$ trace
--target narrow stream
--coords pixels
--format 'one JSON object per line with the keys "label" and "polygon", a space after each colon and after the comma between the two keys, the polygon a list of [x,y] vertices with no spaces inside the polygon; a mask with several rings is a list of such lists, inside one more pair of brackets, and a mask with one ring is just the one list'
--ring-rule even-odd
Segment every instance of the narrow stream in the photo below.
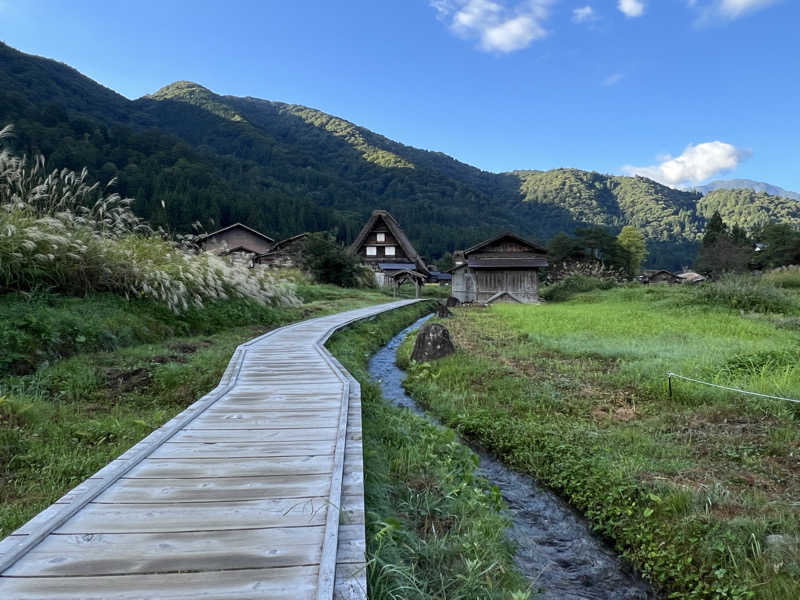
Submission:
{"label": "narrow stream", "polygon": [[[536,598],[548,600],[642,600],[657,597],[649,586],[632,572],[630,568],[600,539],[592,533],[585,519],[554,494],[538,485],[531,477],[513,471],[483,451],[473,447],[480,459],[479,472],[491,483],[499,488],[508,507],[508,516],[512,523],[507,534],[518,546],[515,558],[518,567],[540,593]],[[369,361],[369,374],[381,386],[384,398],[395,405],[405,407],[441,426],[437,420],[426,413],[406,394],[402,384],[406,374],[396,366],[396,351],[408,335],[418,329],[431,315],[419,320],[399,333]]]}

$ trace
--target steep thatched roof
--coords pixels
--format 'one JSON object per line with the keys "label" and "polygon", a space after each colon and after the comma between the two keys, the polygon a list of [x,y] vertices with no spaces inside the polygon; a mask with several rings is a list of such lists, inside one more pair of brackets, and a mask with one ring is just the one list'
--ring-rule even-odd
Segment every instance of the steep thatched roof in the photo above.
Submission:
{"label": "steep thatched roof", "polygon": [[380,218],[383,221],[402,249],[404,253],[416,266],[416,270],[421,273],[427,275],[429,272],[425,263],[415,249],[392,215],[387,210],[375,210],[354,241],[349,248],[353,253],[357,253],[364,244],[369,234],[373,229]]}

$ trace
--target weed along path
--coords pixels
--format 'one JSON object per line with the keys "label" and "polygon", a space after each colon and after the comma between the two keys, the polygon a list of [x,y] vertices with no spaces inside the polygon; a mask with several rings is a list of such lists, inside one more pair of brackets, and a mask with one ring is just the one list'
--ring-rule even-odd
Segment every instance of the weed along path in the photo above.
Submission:
{"label": "weed along path", "polygon": [[[514,471],[484,452],[473,448],[479,456],[481,474],[499,488],[506,503],[511,524],[508,534],[517,547],[515,560],[520,570],[531,582],[533,590],[542,590],[534,597],[549,600],[642,600],[656,597],[651,588],[631,572],[606,544],[592,533],[584,519],[555,495],[539,486],[532,478]],[[396,405],[405,407],[436,422],[435,418],[428,415],[406,393],[402,385],[406,375],[396,364],[397,351],[404,339],[430,317],[424,317],[398,334],[380,351],[370,359],[369,374],[380,384],[384,398]]]}
{"label": "weed along path", "polygon": [[0,598],[226,598],[347,599],[366,598],[364,512],[360,409],[360,387],[322,345],[334,331],[350,323],[416,302],[405,300],[316,318],[275,330],[237,347],[219,386],[59,500],[0,543]]}

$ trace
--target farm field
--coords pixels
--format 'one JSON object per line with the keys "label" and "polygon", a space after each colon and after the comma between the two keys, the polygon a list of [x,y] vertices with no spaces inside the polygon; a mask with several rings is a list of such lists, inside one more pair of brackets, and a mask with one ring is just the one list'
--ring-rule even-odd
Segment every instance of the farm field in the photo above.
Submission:
{"label": "farm field", "polygon": [[[650,286],[627,287],[576,295],[569,301],[535,306],[508,305],[455,309],[455,317],[445,321],[459,351],[436,363],[407,365],[410,373],[406,383],[413,396],[439,418],[510,464],[559,492],[590,519],[594,527],[664,591],[678,598],[741,598],[794,599],[800,595],[800,404],[733,394],[674,380],[674,396],[668,396],[667,371],[767,394],[800,398],[800,369],[796,360],[800,339],[794,292],[742,281],[696,289]],[[410,339],[400,353],[408,362]]]}

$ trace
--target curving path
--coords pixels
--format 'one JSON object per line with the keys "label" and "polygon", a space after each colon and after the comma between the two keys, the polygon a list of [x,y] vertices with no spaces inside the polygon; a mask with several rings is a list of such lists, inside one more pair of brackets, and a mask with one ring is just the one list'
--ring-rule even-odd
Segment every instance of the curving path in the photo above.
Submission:
{"label": "curving path", "polygon": [[313,319],[278,329],[237,347],[219,386],[0,542],[0,599],[57,598],[170,599],[177,598],[366,599],[363,476],[359,385],[322,346],[334,331],[350,323],[416,302],[405,300]]}

